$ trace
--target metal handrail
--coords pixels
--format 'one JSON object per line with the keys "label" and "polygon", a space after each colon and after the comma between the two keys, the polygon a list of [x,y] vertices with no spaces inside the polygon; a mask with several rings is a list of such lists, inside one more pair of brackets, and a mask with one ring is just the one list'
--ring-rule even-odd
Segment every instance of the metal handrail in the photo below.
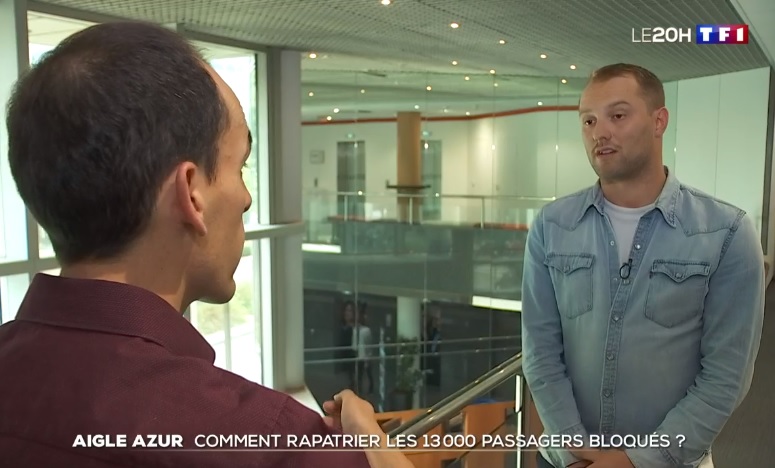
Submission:
{"label": "metal handrail", "polygon": [[305,191],[305,194],[321,195],[321,194],[341,196],[364,197],[384,197],[407,198],[445,198],[464,199],[487,200],[514,200],[551,202],[556,200],[556,197],[539,197],[512,195],[481,195],[459,194],[447,194],[423,193],[417,194],[389,192],[368,192],[360,191],[356,192],[325,190],[327,189],[310,189]]}
{"label": "metal handrail", "polygon": [[406,435],[420,436],[426,433],[438,425],[449,420],[476,399],[489,392],[520,372],[522,367],[522,354],[518,353],[482,376],[414,418],[389,431],[389,436]]}
{"label": "metal handrail", "polygon": [[[498,352],[506,352],[520,349],[519,347],[513,346],[506,346],[494,348],[479,348],[451,351],[430,352],[426,353],[422,352],[412,353],[411,356],[427,357],[428,356],[440,356],[462,354],[478,354]],[[331,364],[348,362],[371,361],[382,359],[390,360],[391,359],[397,360],[410,354],[387,354],[384,356],[372,356],[360,358],[345,358],[323,359],[305,360],[303,364],[308,365]]]}
{"label": "metal handrail", "polygon": [[[517,340],[521,339],[521,335],[509,335],[505,336],[493,336],[469,338],[457,339],[436,340],[412,341],[411,344],[423,346],[432,344],[445,345],[456,343],[458,344],[465,343],[487,342],[503,340]],[[304,353],[311,352],[316,352],[335,351],[345,349],[352,349],[352,346],[345,346],[305,348]],[[385,343],[383,347],[388,348],[394,347],[398,348],[406,345],[407,343],[398,342],[400,343]],[[380,344],[364,345],[363,349],[368,349],[372,348],[376,349],[383,345]]]}

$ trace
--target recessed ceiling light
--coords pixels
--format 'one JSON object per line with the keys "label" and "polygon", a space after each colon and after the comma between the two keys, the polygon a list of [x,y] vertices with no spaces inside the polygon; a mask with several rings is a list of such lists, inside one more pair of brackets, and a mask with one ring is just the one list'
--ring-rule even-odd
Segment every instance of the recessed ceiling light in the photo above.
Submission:
{"label": "recessed ceiling light", "polygon": [[498,87],[498,83],[496,83],[498,82],[494,83],[494,87]]}
{"label": "recessed ceiling light", "polygon": [[313,59],[317,58],[317,54],[313,52],[309,54],[309,58]]}
{"label": "recessed ceiling light", "polygon": [[458,61],[454,60],[450,63],[452,63],[452,65],[458,65]]}
{"label": "recessed ceiling light", "polygon": [[564,85],[565,83],[566,85],[567,81],[566,79],[562,79],[561,81]]}
{"label": "recessed ceiling light", "polygon": [[451,28],[455,29],[459,28],[460,24],[456,22],[452,22],[450,25]]}
{"label": "recessed ceiling light", "polygon": [[361,89],[360,92],[362,94],[366,93],[366,90],[365,89]]}
{"label": "recessed ceiling light", "polygon": [[385,6],[387,6],[391,4],[391,0],[381,0],[381,4]]}
{"label": "recessed ceiling light", "polygon": [[464,76],[464,80],[469,81],[470,79],[470,77],[468,76]]}
{"label": "recessed ceiling light", "polygon": [[499,40],[499,44],[503,45],[507,43],[506,42],[504,39],[500,39],[502,40]]}
{"label": "recessed ceiling light", "polygon": [[576,66],[574,65],[570,65],[570,69],[575,70],[576,68]]}
{"label": "recessed ceiling light", "polygon": [[331,121],[332,120],[332,116],[327,116],[326,119],[327,121]]}
{"label": "recessed ceiling light", "polygon": [[466,114],[464,115],[470,116],[470,112],[468,111],[464,113]]}
{"label": "recessed ceiling light", "polygon": [[334,108],[333,111],[335,113],[339,113],[340,111],[340,109],[338,108]]}
{"label": "recessed ceiling light", "polygon": [[414,109],[418,109],[421,107],[419,105],[415,105],[414,108]]}
{"label": "recessed ceiling light", "polygon": [[314,92],[310,91],[308,94],[309,97],[313,97],[314,96]]}
{"label": "recessed ceiling light", "polygon": [[492,69],[488,72],[491,74],[495,74],[496,72],[496,70]]}
{"label": "recessed ceiling light", "polygon": [[448,113],[450,111],[446,108],[444,108],[443,111],[444,113]]}
{"label": "recessed ceiling light", "polygon": [[546,59],[547,57],[547,55],[545,54],[540,54],[540,58],[542,59]]}
{"label": "recessed ceiling light", "polygon": [[432,88],[429,84],[427,87],[426,85],[426,90],[429,91],[433,90],[432,89]]}
{"label": "recessed ceiling light", "polygon": [[538,101],[537,104],[538,106],[542,106],[544,104],[540,101]]}

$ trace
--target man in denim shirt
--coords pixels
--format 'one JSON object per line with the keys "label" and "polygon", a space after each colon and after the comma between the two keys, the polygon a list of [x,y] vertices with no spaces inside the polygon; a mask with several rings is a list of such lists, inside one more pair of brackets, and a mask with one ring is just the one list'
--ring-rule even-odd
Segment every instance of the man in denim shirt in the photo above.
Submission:
{"label": "man in denim shirt", "polygon": [[[668,124],[662,84],[651,72],[633,65],[617,64],[596,70],[582,95],[579,109],[583,138],[590,162],[600,180],[594,186],[544,206],[530,230],[527,243],[523,289],[523,329],[524,371],[546,433],[582,437],[586,446],[542,449],[538,466],[608,468],[711,467],[710,446],[749,389],[760,340],[764,309],[765,274],[760,239],[751,218],[738,208],[681,184],[662,163],[662,137]],[[640,436],[638,447],[610,447],[624,435]],[[602,447],[592,441],[601,438],[609,443]]]}

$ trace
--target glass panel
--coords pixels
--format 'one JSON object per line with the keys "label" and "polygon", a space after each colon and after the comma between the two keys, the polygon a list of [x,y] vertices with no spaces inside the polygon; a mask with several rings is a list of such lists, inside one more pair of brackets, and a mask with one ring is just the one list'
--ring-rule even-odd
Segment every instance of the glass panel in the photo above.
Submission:
{"label": "glass panel", "polygon": [[29,277],[26,273],[20,275],[16,275],[0,277],[0,323],[7,323],[15,318],[19,308],[29,286]]}
{"label": "glass panel", "polygon": [[259,270],[256,266],[260,258],[259,241],[247,241],[242,256],[234,276],[236,287],[235,296],[226,304],[212,304],[201,302],[196,302],[190,306],[190,320],[215,350],[216,354],[216,365],[259,383],[262,381],[260,336],[261,337]]}
{"label": "glass panel", "polygon": [[[519,350],[521,279],[525,234],[540,207],[580,182],[578,166],[591,173],[583,151],[575,109],[580,83],[561,79],[503,75],[489,72],[458,72],[462,68],[417,72],[406,66],[395,66],[398,71],[354,73],[352,64],[368,64],[368,59],[318,53],[318,60],[302,60],[302,148],[303,154],[304,214],[307,225],[304,252],[306,378],[314,394],[323,396],[347,386],[360,391],[381,411],[431,405]],[[420,113],[420,182],[428,189],[399,193],[385,186],[397,183],[398,164],[397,113]],[[355,173],[362,182],[354,186],[339,182],[348,178],[349,162],[333,157],[344,139],[369,148]],[[561,166],[573,161],[574,169],[561,177]],[[513,388],[501,396],[513,398]],[[352,332],[367,327],[371,333]]]}

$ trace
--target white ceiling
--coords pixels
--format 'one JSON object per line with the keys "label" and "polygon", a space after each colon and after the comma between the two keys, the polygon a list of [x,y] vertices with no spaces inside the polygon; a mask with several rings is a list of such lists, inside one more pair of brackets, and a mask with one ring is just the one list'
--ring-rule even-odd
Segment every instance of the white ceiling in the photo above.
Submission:
{"label": "white ceiling", "polygon": [[[303,111],[304,119],[317,119],[331,114],[334,107],[342,109],[337,118],[385,117],[417,106],[428,115],[456,115],[497,111],[538,104],[574,104],[589,72],[602,65],[621,61],[637,63],[653,70],[666,81],[765,67],[769,62],[755,40],[746,46],[632,43],[632,28],[667,26],[691,28],[700,23],[740,23],[740,16],[726,0],[395,0],[389,7],[373,0],[49,0],[31,3],[47,8],[184,25],[187,30],[258,44],[287,47],[305,51],[302,80],[304,89]],[[66,35],[66,25],[31,22],[32,36],[53,41]],[[775,3],[770,0],[731,0],[745,2]],[[308,51],[318,53],[316,60],[306,57]],[[454,21],[461,25],[455,30],[448,25]],[[225,49],[211,54],[236,53]],[[775,33],[773,27],[758,36]]]}

